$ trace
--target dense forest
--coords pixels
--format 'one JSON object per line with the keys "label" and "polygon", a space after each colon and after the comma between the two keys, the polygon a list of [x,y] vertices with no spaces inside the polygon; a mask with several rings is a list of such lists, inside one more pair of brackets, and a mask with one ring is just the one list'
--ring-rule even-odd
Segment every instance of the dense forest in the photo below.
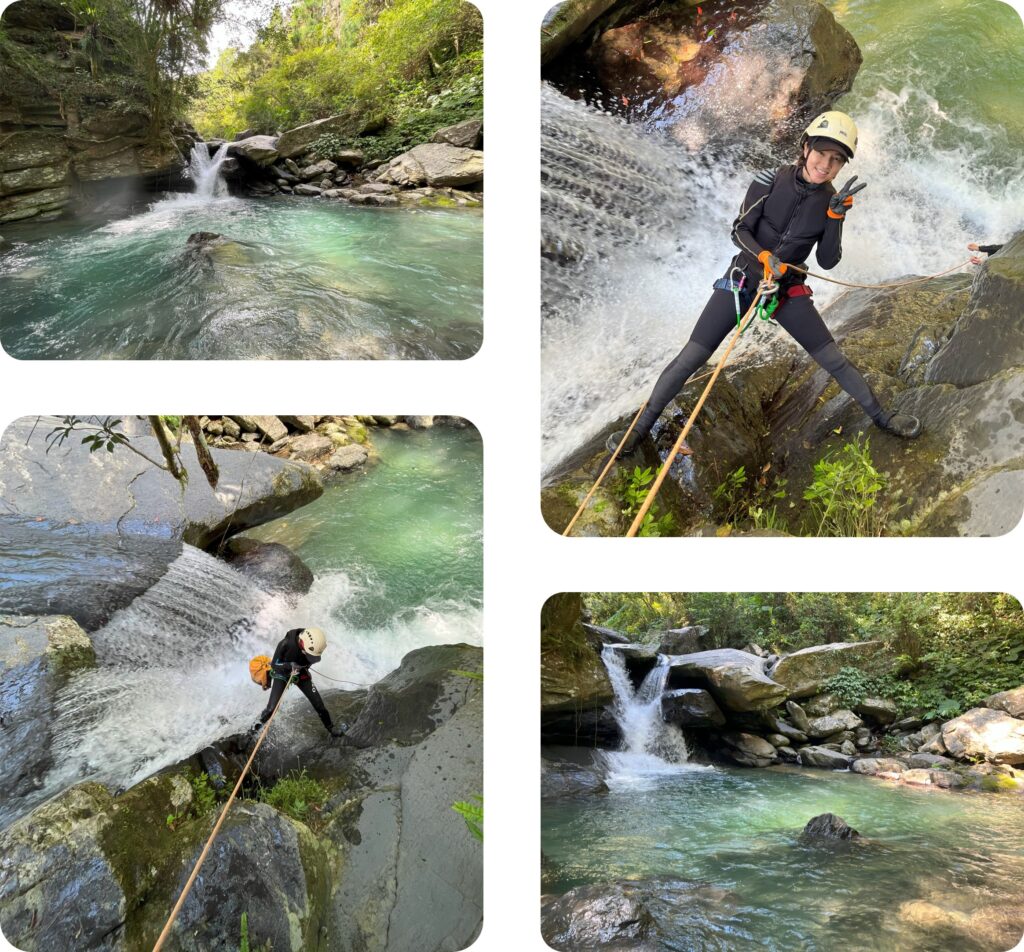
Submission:
{"label": "dense forest", "polygon": [[437,127],[482,115],[482,20],[476,8],[462,0],[298,0],[289,7],[274,6],[249,49],[242,51],[229,47],[220,56],[214,68],[198,76],[199,92],[190,115],[195,125],[205,137],[229,137],[245,129],[268,134],[326,116],[347,112],[361,115],[364,127],[379,133],[370,151],[384,157],[429,137]]}
{"label": "dense forest", "polygon": [[753,642],[774,653],[790,652],[822,643],[881,639],[901,661],[894,674],[885,674],[878,684],[857,672],[848,672],[831,687],[863,694],[878,693],[898,700],[902,708],[934,712],[936,716],[953,717],[991,694],[1019,686],[1024,668],[1024,620],[1018,600],[1006,594],[967,593],[776,593],[596,593],[585,596],[585,605],[595,623],[621,631],[640,640],[658,641],[665,630],[689,624],[707,625],[706,647],[743,647]]}

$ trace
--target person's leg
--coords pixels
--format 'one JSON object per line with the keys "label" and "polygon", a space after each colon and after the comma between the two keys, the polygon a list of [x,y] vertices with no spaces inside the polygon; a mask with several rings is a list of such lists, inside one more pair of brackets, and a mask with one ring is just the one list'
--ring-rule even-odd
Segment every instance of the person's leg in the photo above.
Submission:
{"label": "person's leg", "polygon": [[[645,408],[622,451],[625,456],[634,450],[640,438],[648,432],[669,402],[675,397],[695,371],[703,365],[736,325],[735,302],[732,294],[725,290],[715,289],[703,310],[686,345],[662,372],[652,391]],[[626,431],[621,431],[609,437],[608,445],[613,451]]]}
{"label": "person's leg", "polygon": [[333,735],[337,736],[344,733],[348,726],[340,722],[336,729],[333,724],[331,716],[326,707],[319,692],[309,674],[296,680],[296,684],[309,701],[320,718],[325,728]]}
{"label": "person's leg", "polygon": [[853,398],[876,425],[895,435],[911,438],[920,433],[920,421],[908,414],[887,411],[883,408],[864,377],[840,349],[814,306],[809,295],[788,299],[776,310],[776,320],[810,355],[822,368],[829,372],[846,393]]}
{"label": "person's leg", "polygon": [[286,682],[276,678],[271,678],[270,696],[267,705],[254,726],[254,730],[260,730],[270,717],[277,706],[284,691]]}

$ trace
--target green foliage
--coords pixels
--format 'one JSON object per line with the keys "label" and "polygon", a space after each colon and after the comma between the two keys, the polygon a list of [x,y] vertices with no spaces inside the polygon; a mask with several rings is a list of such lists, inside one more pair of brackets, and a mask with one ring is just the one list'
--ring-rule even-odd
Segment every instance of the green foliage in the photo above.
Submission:
{"label": "green foliage", "polygon": [[280,780],[269,789],[261,789],[259,799],[283,813],[308,825],[315,827],[321,811],[329,795],[327,788],[319,781],[308,776],[304,768],[301,772],[293,772]]}
{"label": "green foliage", "polygon": [[202,816],[212,811],[216,805],[217,799],[217,794],[215,790],[210,784],[208,775],[204,773],[198,773],[191,780],[193,794],[192,811],[194,816]]}
{"label": "green foliage", "polygon": [[482,19],[472,4],[458,0],[343,0],[327,7],[319,0],[296,0],[284,14],[276,7],[248,51],[226,50],[213,68],[197,78],[202,94],[191,116],[195,125],[206,137],[230,136],[248,126],[269,134],[320,118],[343,113],[360,115],[378,134],[317,143],[318,156],[328,158],[331,150],[357,148],[371,160],[388,158],[431,137],[439,127],[482,115]]}
{"label": "green foliage", "polygon": [[241,913],[240,930],[240,945],[239,952],[250,952],[250,948],[248,931],[247,912]]}
{"label": "green foliage", "polygon": [[860,669],[844,666],[837,674],[826,680],[823,686],[823,693],[834,694],[845,708],[852,708],[868,697],[887,699],[895,702],[901,717],[921,708],[921,698],[912,684],[888,674],[882,675],[871,675]]}
{"label": "green foliage", "polygon": [[766,464],[756,478],[751,479],[742,465],[728,474],[723,482],[716,487],[712,494],[718,521],[730,529],[734,528],[789,531],[786,519],[778,512],[778,502],[786,498],[787,479],[780,477],[771,482],[768,475],[772,464]]}
{"label": "green foliage", "polygon": [[479,671],[472,671],[460,669],[450,669],[450,673],[454,675],[464,677],[472,680],[481,681],[483,680],[483,673]]}
{"label": "green foliage", "polygon": [[902,750],[899,739],[892,735],[885,735],[881,741],[881,749],[884,754],[894,755],[900,753]]}
{"label": "green foliage", "polygon": [[889,477],[875,468],[870,452],[869,439],[858,436],[854,441],[845,445],[837,452],[829,453],[815,464],[812,482],[804,491],[803,498],[811,504],[817,535],[842,536],[878,536],[885,527],[887,514],[881,505],[882,495],[889,485]]}
{"label": "green foliage", "polygon": [[483,797],[479,795],[472,795],[470,799],[477,802],[460,801],[453,803],[451,808],[463,817],[465,823],[471,834],[478,840],[483,841]]}
{"label": "green foliage", "polygon": [[[648,494],[656,475],[651,467],[643,468],[636,466],[633,470],[622,473],[613,486],[613,490],[620,501],[622,515],[630,521],[638,514]],[[657,514],[659,507],[656,502],[645,515],[636,535],[642,537],[655,537],[671,535],[676,528],[675,517],[670,513]]]}
{"label": "green foliage", "polygon": [[74,416],[65,416],[59,425],[55,426],[46,437],[46,454],[53,449],[61,447],[74,432],[84,429],[93,430],[81,439],[81,444],[90,446],[90,454],[105,447],[111,454],[116,446],[129,444],[129,438],[116,429],[122,424],[122,419],[109,417],[87,419]]}

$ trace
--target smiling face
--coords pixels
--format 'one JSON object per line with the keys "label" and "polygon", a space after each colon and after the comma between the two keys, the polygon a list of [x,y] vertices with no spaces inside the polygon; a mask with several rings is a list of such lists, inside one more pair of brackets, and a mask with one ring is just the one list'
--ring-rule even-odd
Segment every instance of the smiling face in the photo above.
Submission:
{"label": "smiling face", "polygon": [[801,170],[805,180],[814,184],[822,184],[832,181],[846,163],[846,157],[837,145],[834,149],[825,144],[818,142],[819,148],[812,149],[809,144],[804,144],[803,151],[805,160]]}

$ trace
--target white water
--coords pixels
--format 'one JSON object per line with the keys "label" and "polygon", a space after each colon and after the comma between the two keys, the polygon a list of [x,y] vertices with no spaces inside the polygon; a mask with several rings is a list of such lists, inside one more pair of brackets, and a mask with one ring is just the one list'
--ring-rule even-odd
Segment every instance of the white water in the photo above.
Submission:
{"label": "white water", "polygon": [[[225,737],[249,728],[262,710],[268,697],[248,677],[248,659],[257,654],[271,654],[287,629],[315,624],[325,629],[329,647],[312,672],[321,690],[355,690],[378,680],[397,667],[405,654],[416,647],[457,642],[480,644],[482,629],[481,609],[458,605],[408,610],[373,631],[353,628],[344,623],[345,608],[363,589],[342,571],[320,575],[306,596],[268,595],[224,562],[187,545],[163,578],[93,634],[98,668],[76,675],[56,699],[53,728],[53,767],[40,790],[19,807],[19,812],[86,778],[123,789]],[[311,711],[304,697],[284,705],[268,743],[283,741]]]}
{"label": "white water", "polygon": [[[542,224],[546,248],[562,248],[576,260],[567,266],[543,260],[544,323],[542,365],[543,472],[548,475],[579,446],[640,405],[666,363],[679,351],[735,248],[729,238],[731,224],[759,160],[726,156],[710,160],[689,151],[675,138],[624,121],[572,100],[545,83],[542,94]],[[986,130],[968,118],[947,116],[934,98],[913,85],[910,73],[907,87],[877,90],[867,105],[857,105],[861,147],[850,173],[869,183],[844,229],[844,254],[834,276],[851,282],[878,283],[909,274],[929,274],[967,258],[966,242],[1001,240],[1024,224],[1024,170],[1019,166],[994,168],[983,144]],[[842,292],[836,286],[812,281],[818,306],[824,306]],[[772,335],[760,327],[743,342],[746,357]]]}
{"label": "white water", "polygon": [[648,673],[639,687],[634,690],[626,665],[624,653],[631,646],[607,645],[602,649],[602,660],[607,670],[614,694],[613,713],[623,738],[623,749],[616,752],[601,752],[607,772],[606,781],[610,787],[627,787],[646,786],[660,777],[688,770],[703,770],[712,768],[689,763],[689,751],[683,734],[677,726],[665,723],[662,718],[661,700],[670,667],[667,656],[659,655],[656,666]]}
{"label": "white water", "polygon": [[221,167],[227,155],[228,143],[223,143],[211,157],[207,143],[199,142],[194,145],[191,151],[189,170],[189,175],[195,184],[195,196],[206,200],[226,197],[228,193],[227,185],[221,173]]}

